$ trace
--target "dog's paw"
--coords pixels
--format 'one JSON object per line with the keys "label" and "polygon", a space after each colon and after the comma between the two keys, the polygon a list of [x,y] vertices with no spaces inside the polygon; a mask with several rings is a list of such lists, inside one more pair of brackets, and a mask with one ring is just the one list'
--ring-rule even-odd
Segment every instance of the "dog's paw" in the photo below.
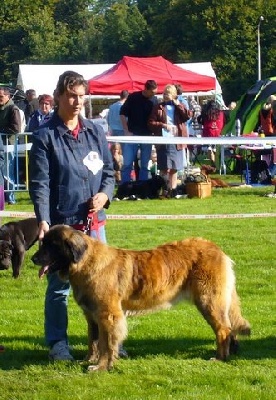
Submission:
{"label": "dog's paw", "polygon": [[97,365],[89,365],[87,369],[89,372],[94,372],[99,370],[99,366]]}

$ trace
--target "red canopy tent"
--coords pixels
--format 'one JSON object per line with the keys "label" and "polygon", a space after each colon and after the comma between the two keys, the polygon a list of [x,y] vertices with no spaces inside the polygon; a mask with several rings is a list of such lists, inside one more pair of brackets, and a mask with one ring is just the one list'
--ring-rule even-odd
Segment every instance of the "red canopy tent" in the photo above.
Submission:
{"label": "red canopy tent", "polygon": [[117,95],[123,90],[128,90],[130,93],[136,91],[143,90],[145,82],[150,79],[156,80],[158,86],[158,92],[161,93],[167,84],[181,84],[183,88],[184,92],[208,91],[216,88],[216,81],[215,77],[206,76],[189,71],[177,66],[160,56],[143,58],[124,56],[115,66],[88,81],[88,88],[89,94],[100,95]]}

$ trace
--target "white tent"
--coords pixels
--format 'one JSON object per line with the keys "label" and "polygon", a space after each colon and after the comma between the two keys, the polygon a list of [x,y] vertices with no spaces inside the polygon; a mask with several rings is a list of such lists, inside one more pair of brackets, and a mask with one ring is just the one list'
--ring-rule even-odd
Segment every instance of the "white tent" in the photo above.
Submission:
{"label": "white tent", "polygon": [[[210,91],[209,94],[213,94],[222,95],[222,90],[220,85],[218,81],[214,70],[212,66],[211,62],[200,62],[196,63],[177,63],[176,65],[184,69],[189,70],[193,72],[195,72],[199,74],[205,75],[216,78],[216,88],[214,91]],[[206,95],[206,92],[199,92],[196,94],[201,95]]]}
{"label": "white tent", "polygon": [[59,76],[64,72],[69,70],[78,72],[87,80],[109,69],[113,64],[93,64],[71,65],[48,65],[26,64],[19,64],[19,71],[17,80],[17,84],[21,89],[25,91],[28,89],[34,89],[38,95],[44,94],[48,94],[52,95],[57,83]]}
{"label": "white tent", "polygon": [[[17,85],[25,91],[28,89],[32,89],[36,90],[37,95],[46,94],[52,95],[59,77],[65,70],[73,70],[83,75],[86,80],[91,79],[109,69],[116,64],[93,64],[71,65],[47,65],[25,64],[19,64],[19,71],[17,81]],[[175,64],[184,69],[204,75],[216,77],[215,72],[210,62],[203,62],[199,63],[187,63]],[[216,90],[207,92],[187,93],[188,94],[195,94],[199,96],[206,95],[215,95],[221,97],[222,93],[221,86],[216,78]]]}

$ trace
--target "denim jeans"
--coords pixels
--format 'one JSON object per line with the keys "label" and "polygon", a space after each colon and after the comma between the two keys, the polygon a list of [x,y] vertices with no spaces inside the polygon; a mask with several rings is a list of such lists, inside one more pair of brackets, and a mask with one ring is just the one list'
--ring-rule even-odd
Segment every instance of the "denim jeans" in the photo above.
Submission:
{"label": "denim jeans", "polygon": [[114,136],[124,136],[124,130],[122,130],[114,129],[113,131],[112,129],[111,135]]}
{"label": "denim jeans", "polygon": [[121,183],[128,182],[131,180],[131,172],[133,168],[133,164],[136,158],[139,147],[140,149],[140,163],[139,180],[147,180],[149,175],[148,164],[151,157],[151,153],[152,145],[150,144],[128,143],[124,143],[123,148],[123,165],[121,173],[122,179]]}
{"label": "denim jeans", "polygon": [[[68,343],[67,329],[68,325],[68,314],[67,312],[68,298],[70,291],[70,285],[69,281],[61,281],[57,273],[47,275],[48,285],[46,290],[44,316],[45,314],[45,323],[44,327],[46,344],[51,348],[57,341],[65,341]],[[99,240],[106,244],[105,226],[101,226],[99,229]],[[90,234],[91,237],[97,238],[97,231],[91,231]]]}

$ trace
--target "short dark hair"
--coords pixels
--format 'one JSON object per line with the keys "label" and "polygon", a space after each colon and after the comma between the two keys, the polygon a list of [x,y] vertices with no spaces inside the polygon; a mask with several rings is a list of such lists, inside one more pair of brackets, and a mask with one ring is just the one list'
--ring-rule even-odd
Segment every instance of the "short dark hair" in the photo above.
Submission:
{"label": "short dark hair", "polygon": [[28,95],[35,95],[36,97],[36,91],[33,89],[27,89],[25,94]]}
{"label": "short dark hair", "polygon": [[157,84],[155,80],[147,80],[145,84],[145,89],[148,90],[152,90],[157,89]]}
{"label": "short dark hair", "polygon": [[120,99],[126,99],[127,98],[129,94],[128,90],[122,90],[120,94]]}
{"label": "short dark hair", "polygon": [[66,71],[61,75],[59,76],[59,80],[58,80],[56,88],[54,92],[54,97],[56,101],[56,96],[62,95],[65,91],[71,91],[74,86],[78,85],[82,85],[87,89],[88,84],[84,77],[76,72],[72,71]]}
{"label": "short dark hair", "polygon": [[5,86],[0,86],[0,90],[4,92],[5,95],[9,95],[10,97],[11,93],[10,88]]}
{"label": "short dark hair", "polygon": [[177,94],[180,95],[183,93],[183,89],[181,84],[175,84],[176,90],[177,90]]}

